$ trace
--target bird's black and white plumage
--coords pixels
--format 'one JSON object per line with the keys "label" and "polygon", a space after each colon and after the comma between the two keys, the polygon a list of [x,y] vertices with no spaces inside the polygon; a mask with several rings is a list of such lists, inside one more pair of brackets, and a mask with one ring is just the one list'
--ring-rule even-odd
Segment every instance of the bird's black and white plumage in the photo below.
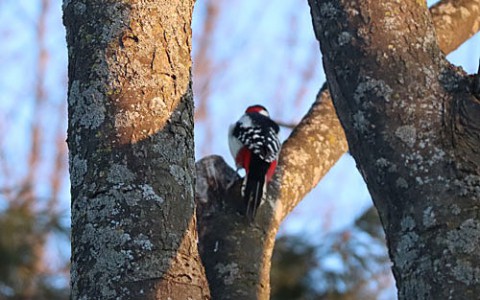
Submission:
{"label": "bird's black and white plumage", "polygon": [[255,105],[247,108],[245,114],[235,123],[230,127],[229,134],[229,147],[236,164],[237,168],[245,168],[246,174],[242,187],[242,195],[246,204],[246,214],[249,219],[253,220],[256,214],[257,209],[264,198],[266,194],[266,188],[274,173],[276,167],[281,145],[278,137],[279,127],[269,116],[268,111],[262,105]]}

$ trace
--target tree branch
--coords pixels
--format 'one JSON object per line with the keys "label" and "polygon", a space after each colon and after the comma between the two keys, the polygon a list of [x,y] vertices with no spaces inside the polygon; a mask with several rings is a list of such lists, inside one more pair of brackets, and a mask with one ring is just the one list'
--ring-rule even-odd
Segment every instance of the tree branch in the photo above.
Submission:
{"label": "tree branch", "polygon": [[450,53],[479,31],[480,27],[480,0],[445,0],[437,3],[429,9],[430,10],[435,27],[440,48],[446,54]]}
{"label": "tree branch", "polygon": [[290,212],[304,197],[309,192],[313,189],[320,180],[348,149],[347,142],[345,138],[343,130],[337,117],[331,100],[329,91],[323,88],[318,94],[316,99],[309,111],[284,143],[282,147],[276,179],[281,183],[276,202],[274,215],[276,216],[278,222],[281,222]]}

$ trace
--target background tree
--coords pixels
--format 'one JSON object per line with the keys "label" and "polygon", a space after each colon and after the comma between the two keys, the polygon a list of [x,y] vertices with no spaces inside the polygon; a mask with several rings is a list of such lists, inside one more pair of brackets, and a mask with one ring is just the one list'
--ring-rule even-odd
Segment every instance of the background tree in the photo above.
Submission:
{"label": "background tree", "polygon": [[312,243],[307,237],[289,236],[282,236],[276,240],[272,258],[272,265],[271,278],[272,286],[271,299],[359,299],[391,299],[395,297],[391,288],[392,282],[390,267],[383,231],[376,210],[372,207],[357,219],[354,226],[326,235],[319,244]]}
{"label": "background tree", "polygon": [[[67,154],[64,135],[66,120],[65,116],[64,87],[60,92],[52,90],[52,86],[65,87],[65,73],[54,69],[51,57],[61,57],[51,43],[64,39],[63,35],[51,31],[49,27],[55,15],[55,7],[50,0],[37,1],[36,10],[21,9],[21,3],[0,2],[0,35],[3,41],[0,50],[0,87],[2,92],[0,98],[0,299],[66,299],[68,295],[68,254],[57,249],[56,244],[68,245],[68,198],[64,196],[68,188]],[[15,17],[7,13],[14,10]]]}

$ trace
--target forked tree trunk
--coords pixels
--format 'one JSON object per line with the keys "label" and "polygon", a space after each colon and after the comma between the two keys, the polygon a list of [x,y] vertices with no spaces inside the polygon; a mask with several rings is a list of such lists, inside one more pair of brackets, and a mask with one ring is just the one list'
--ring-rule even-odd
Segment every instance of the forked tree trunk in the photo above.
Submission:
{"label": "forked tree trunk", "polygon": [[310,1],[314,29],[322,50],[324,67],[336,110],[346,134],[350,150],[366,182],[383,223],[400,299],[477,299],[480,294],[480,253],[479,249],[480,233],[480,101],[471,94],[472,80],[460,69],[449,64],[439,48],[432,20],[424,1],[330,0]]}

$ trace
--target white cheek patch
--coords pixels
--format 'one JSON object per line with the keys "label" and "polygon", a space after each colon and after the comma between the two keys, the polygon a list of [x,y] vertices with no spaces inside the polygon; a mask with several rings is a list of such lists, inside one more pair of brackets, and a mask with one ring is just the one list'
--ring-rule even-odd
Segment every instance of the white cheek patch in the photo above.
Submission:
{"label": "white cheek patch", "polygon": [[264,110],[260,110],[259,113],[267,117],[269,117],[269,115],[268,111]]}
{"label": "white cheek patch", "polygon": [[240,123],[240,126],[245,128],[252,127],[253,127],[253,125],[252,121],[250,117],[246,115],[244,115],[239,119],[238,123]]}

